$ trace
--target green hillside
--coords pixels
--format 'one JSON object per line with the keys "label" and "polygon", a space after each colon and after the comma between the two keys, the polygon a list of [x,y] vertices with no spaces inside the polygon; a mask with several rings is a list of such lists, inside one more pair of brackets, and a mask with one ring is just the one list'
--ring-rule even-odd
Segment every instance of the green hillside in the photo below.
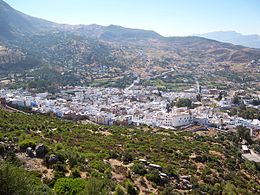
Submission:
{"label": "green hillside", "polygon": [[[28,187],[28,191],[37,188],[40,195],[44,190],[50,193],[52,188],[58,194],[64,194],[67,190],[68,194],[77,194],[81,192],[86,195],[92,190],[106,194],[113,191],[122,191],[130,194],[143,193],[167,194],[182,193],[194,194],[201,192],[212,194],[226,193],[253,194],[260,193],[260,164],[242,160],[236,134],[230,134],[208,133],[204,134],[150,128],[145,126],[135,127],[114,126],[108,127],[93,125],[86,125],[40,115],[31,115],[19,113],[11,113],[0,109],[0,151],[2,157],[0,171],[0,184],[7,181],[3,173],[8,174],[9,179],[16,179],[11,170],[16,169],[21,171],[15,171],[18,176],[25,174],[36,183]],[[28,150],[29,146],[33,152],[41,142],[46,150],[41,157],[37,154],[31,158],[25,155],[25,151],[32,155]],[[151,167],[138,159],[145,159],[153,164],[160,165],[159,170]],[[16,181],[17,185],[7,184],[19,191],[21,181]],[[160,173],[167,174],[167,178],[161,177]],[[30,172],[23,172],[24,168]],[[39,183],[41,177],[43,184]],[[7,166],[10,170],[6,173]]]}

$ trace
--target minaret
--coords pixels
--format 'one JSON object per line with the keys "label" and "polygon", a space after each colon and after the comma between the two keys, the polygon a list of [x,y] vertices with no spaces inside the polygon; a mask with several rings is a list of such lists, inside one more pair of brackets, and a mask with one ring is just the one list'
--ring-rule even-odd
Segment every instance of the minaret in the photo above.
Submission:
{"label": "minaret", "polygon": [[198,81],[196,81],[197,87],[197,94],[201,94],[201,86],[200,86]]}

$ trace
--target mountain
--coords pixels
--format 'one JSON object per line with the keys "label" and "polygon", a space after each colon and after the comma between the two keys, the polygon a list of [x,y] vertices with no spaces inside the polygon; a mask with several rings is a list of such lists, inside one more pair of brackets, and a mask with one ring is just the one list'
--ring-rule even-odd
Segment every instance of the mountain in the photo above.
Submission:
{"label": "mountain", "polygon": [[8,4],[1,0],[0,1],[0,22],[1,30],[0,35],[1,39],[12,39],[16,37],[17,36],[25,35],[29,35],[33,33],[37,33],[49,31],[54,30],[60,26],[63,26],[45,20],[29,16],[18,11],[9,6]]}
{"label": "mountain", "polygon": [[214,32],[198,35],[196,35],[202,37],[219,41],[224,42],[231,43],[237,45],[242,45],[246,47],[256,48],[260,48],[260,36],[255,34],[256,35],[243,35],[234,31],[216,31],[218,32]]}
{"label": "mountain", "polygon": [[[198,80],[207,85],[213,85],[213,87],[234,87],[244,80],[253,81],[259,79],[258,69],[260,50],[216,41],[201,37],[194,36],[184,37],[164,37],[153,31],[125,28],[117,25],[103,26],[95,24],[89,25],[73,25],[59,24],[26,15],[14,9],[4,2],[0,0],[0,45],[3,49],[0,53],[0,76],[7,76],[11,74],[18,74],[21,78],[17,77],[15,84],[19,83],[24,87],[29,86],[35,86],[39,83],[43,84],[47,80],[51,82],[46,86],[67,85],[86,85],[118,87],[124,87],[130,84],[138,75],[141,79],[141,84],[173,89],[191,86]],[[30,78],[29,81],[23,78]]]}

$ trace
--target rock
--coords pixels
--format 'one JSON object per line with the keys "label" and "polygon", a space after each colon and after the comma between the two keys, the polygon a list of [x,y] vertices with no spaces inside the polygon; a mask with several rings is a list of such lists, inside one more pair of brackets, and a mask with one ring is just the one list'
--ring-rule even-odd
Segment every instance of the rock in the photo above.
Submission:
{"label": "rock", "polygon": [[20,141],[19,140],[19,138],[17,137],[13,137],[13,141],[16,142]]}
{"label": "rock", "polygon": [[42,158],[47,154],[47,150],[46,146],[45,146],[42,144],[38,144],[35,149],[36,155],[38,158]]}
{"label": "rock", "polygon": [[51,164],[56,164],[54,163],[58,162],[58,157],[56,155],[52,154],[49,156],[48,163]]}
{"label": "rock", "polygon": [[34,158],[35,156],[35,155],[32,148],[30,147],[29,146],[26,150],[26,153],[29,157]]}
{"label": "rock", "polygon": [[16,152],[17,150],[17,146],[14,144],[12,143],[8,145],[8,150],[11,151]]}

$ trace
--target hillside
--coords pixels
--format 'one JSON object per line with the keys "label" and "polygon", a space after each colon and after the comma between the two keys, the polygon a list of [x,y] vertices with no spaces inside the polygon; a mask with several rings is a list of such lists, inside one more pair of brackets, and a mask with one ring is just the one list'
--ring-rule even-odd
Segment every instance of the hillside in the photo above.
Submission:
{"label": "hillside", "polygon": [[16,10],[11,7],[6,3],[4,1],[0,0],[0,23],[1,29],[0,36],[1,40],[9,40],[14,39],[19,36],[25,35],[29,35],[33,33],[38,33],[53,30],[55,30],[59,25],[56,24],[48,21],[37,18],[32,17],[22,13]]}
{"label": "hillside", "polygon": [[[138,76],[141,78],[141,83],[145,85],[151,85],[168,89],[176,89],[175,80],[176,77],[189,77],[189,83],[185,83],[184,80],[180,80],[179,86],[189,87],[194,84],[198,80],[203,84],[224,88],[230,87],[234,88],[240,85],[241,80],[247,80],[251,82],[258,82],[260,77],[258,68],[260,64],[260,50],[238,46],[198,37],[164,37],[153,31],[126,28],[119,26],[111,25],[106,27],[94,24],[90,25],[63,25],[28,16],[20,12],[15,10],[1,0],[0,18],[2,30],[0,32],[0,40],[2,47],[9,48],[11,52],[5,52],[1,54],[0,63],[0,69],[5,70],[1,73],[5,77],[11,74],[18,74],[17,79],[13,84],[25,87],[38,82],[42,79],[41,75],[45,75],[49,71],[55,73],[49,80],[55,85],[64,73],[68,79],[62,84],[99,85],[117,87],[126,87],[123,81],[128,80],[130,82]],[[13,57],[13,53],[18,52],[23,54],[21,58]],[[36,78],[38,79],[27,81],[24,77]],[[13,58],[17,60],[5,60]]]}
{"label": "hillside", "polygon": [[[88,194],[92,188],[92,193],[97,194],[102,190],[102,195],[114,191],[119,192],[119,188],[131,194],[141,193],[146,194],[182,194],[186,193],[191,194],[203,193],[216,194],[222,193],[259,194],[260,179],[259,164],[247,161],[242,159],[236,134],[221,134],[213,130],[196,133],[157,129],[144,126],[138,127],[127,127],[121,126],[107,127],[95,125],[87,125],[39,115],[31,115],[19,113],[11,113],[0,109],[0,156],[9,164],[9,170],[16,170],[16,178],[13,178],[14,172],[5,172],[18,184],[22,181],[17,180],[22,174],[27,175],[25,179],[31,182],[30,186],[25,183],[22,189],[15,185],[11,182],[6,187],[0,189],[1,194],[6,194],[6,189],[26,190],[27,195],[33,187],[37,187],[33,193],[41,194],[45,190],[49,195],[52,187],[58,195],[73,191]],[[0,173],[5,170],[7,165],[1,160]],[[5,178],[0,174],[0,183],[5,182]],[[25,168],[28,172],[23,174]],[[40,179],[44,182],[41,185]]]}

